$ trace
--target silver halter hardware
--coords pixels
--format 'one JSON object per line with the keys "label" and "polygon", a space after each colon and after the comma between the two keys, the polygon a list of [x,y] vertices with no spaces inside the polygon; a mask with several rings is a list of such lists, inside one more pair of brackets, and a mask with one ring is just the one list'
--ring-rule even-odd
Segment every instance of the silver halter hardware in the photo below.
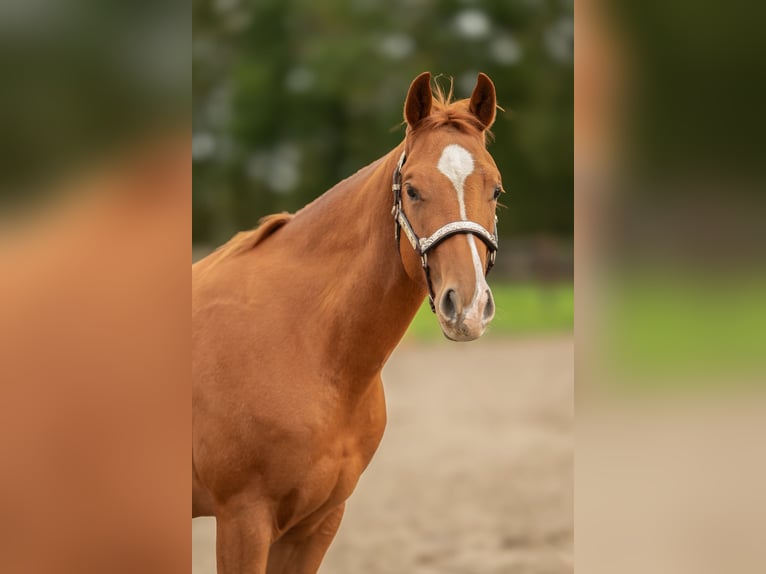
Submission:
{"label": "silver halter hardware", "polygon": [[427,238],[419,238],[413,229],[411,224],[403,210],[401,192],[401,169],[406,160],[406,153],[403,151],[394,171],[392,184],[393,202],[392,214],[395,222],[395,237],[398,247],[402,230],[416,253],[420,256],[427,283],[429,298],[429,302],[432,312],[435,312],[434,295],[429,270],[427,254],[444,240],[456,234],[473,234],[484,242],[488,250],[488,257],[485,274],[489,273],[495,262],[498,247],[497,230],[497,219],[495,215],[495,231],[491,233],[478,223],[471,221],[456,221],[445,224]]}

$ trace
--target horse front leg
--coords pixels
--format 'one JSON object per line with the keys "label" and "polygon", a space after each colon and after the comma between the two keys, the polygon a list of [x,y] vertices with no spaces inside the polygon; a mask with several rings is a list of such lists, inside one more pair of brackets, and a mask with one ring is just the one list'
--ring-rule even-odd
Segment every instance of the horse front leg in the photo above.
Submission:
{"label": "horse front leg", "polygon": [[219,506],[216,511],[216,557],[218,574],[266,574],[270,548],[273,536],[272,523],[268,511],[262,506],[237,503],[230,503],[224,506]]}
{"label": "horse front leg", "polygon": [[296,532],[287,534],[272,546],[268,562],[267,574],[316,574],[326,553],[334,538],[340,525],[344,510],[345,502],[336,507],[316,525],[306,531],[300,529]]}

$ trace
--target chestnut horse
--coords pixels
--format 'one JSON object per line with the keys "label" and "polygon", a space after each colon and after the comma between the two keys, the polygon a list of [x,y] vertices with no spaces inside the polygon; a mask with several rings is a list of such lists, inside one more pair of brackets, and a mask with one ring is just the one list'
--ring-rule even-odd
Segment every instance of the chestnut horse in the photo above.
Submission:
{"label": "chestnut horse", "polygon": [[356,173],[295,214],[269,215],[256,230],[240,234],[192,267],[193,365],[193,516],[214,515],[217,521],[217,567],[219,574],[315,574],[340,524],[344,506],[382,438],[386,417],[381,370],[427,294],[443,331],[450,340],[465,341],[479,338],[494,315],[494,303],[485,277],[496,252],[495,211],[501,187],[500,174],[486,147],[486,136],[496,116],[496,91],[490,79],[481,73],[470,99],[453,102],[439,90],[432,94],[430,73],[423,73],[412,82],[403,108],[407,127],[404,141],[388,154]]}

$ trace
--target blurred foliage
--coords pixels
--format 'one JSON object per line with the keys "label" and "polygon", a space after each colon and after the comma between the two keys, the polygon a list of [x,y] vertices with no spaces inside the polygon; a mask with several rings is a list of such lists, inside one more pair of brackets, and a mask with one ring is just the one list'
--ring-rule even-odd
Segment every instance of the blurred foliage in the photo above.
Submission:
{"label": "blurred foliage", "polygon": [[0,73],[3,79],[0,103],[0,205],[23,201],[48,193],[47,187],[56,187],[69,173],[81,170],[159,132],[188,125],[191,103],[189,88],[191,77],[189,30],[191,14],[184,0],[161,0],[153,2],[123,2],[115,0],[6,0],[0,3]]}
{"label": "blurred foliage", "polygon": [[[723,180],[721,192],[727,201],[732,192],[762,195],[765,174],[763,158],[766,151],[763,136],[766,125],[762,109],[766,91],[762,78],[766,72],[766,38],[762,31],[766,5],[744,1],[699,3],[692,0],[670,2],[653,1],[603,3],[615,37],[619,38],[620,45],[613,46],[613,52],[623,52],[622,73],[629,88],[623,138],[629,144],[631,176],[653,181],[642,186],[642,193],[651,193],[654,199],[668,194],[699,193],[699,181]],[[694,186],[679,186],[679,178],[693,178]],[[670,186],[658,186],[655,180],[669,180]]]}
{"label": "blurred foliage", "polygon": [[456,97],[469,97],[479,70],[489,74],[496,84],[501,112],[493,129],[497,141],[490,146],[509,192],[500,219],[500,233],[524,235],[542,233],[571,238],[573,223],[573,8],[571,0],[522,0],[515,2],[496,0],[258,0],[193,0],[193,169],[194,191],[193,240],[199,243],[220,243],[238,229],[253,227],[261,215],[282,210],[294,211],[368,163],[390,151],[403,137],[402,106],[410,81],[424,69],[441,75],[445,85],[454,77]]}

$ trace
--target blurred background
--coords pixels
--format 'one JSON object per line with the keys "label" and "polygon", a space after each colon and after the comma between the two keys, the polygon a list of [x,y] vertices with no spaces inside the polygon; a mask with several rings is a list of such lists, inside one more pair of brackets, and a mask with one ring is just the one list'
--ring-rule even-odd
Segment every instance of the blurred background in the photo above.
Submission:
{"label": "blurred background", "polygon": [[190,317],[189,244],[191,233],[191,10],[185,0],[126,2],[119,0],[4,0],[0,5],[0,370],[0,458],[4,461],[0,479],[0,571],[7,573],[152,573],[189,571],[188,513],[191,488],[188,479]]}
{"label": "blurred background", "polygon": [[766,285],[764,267],[766,228],[763,223],[766,176],[763,103],[766,38],[761,31],[765,6],[741,2],[613,2],[582,0],[577,5],[575,44],[575,185],[577,389],[576,521],[577,570],[594,574],[664,572],[703,574],[765,571],[766,557],[762,534],[766,525],[765,472],[762,439],[766,430]]}
{"label": "blurred background", "polygon": [[[315,2],[304,0],[194,0],[193,5],[193,257],[198,258],[268,213],[296,210],[397,145],[404,137],[402,110],[409,83],[426,69],[461,99],[470,96],[480,70],[493,78],[501,107],[489,148],[503,175],[506,208],[499,209],[500,252],[490,279],[498,311],[488,334],[478,343],[460,346],[447,342],[425,304],[384,372],[390,421],[383,443],[348,504],[346,516],[321,572],[382,574],[572,572],[573,214],[573,2],[566,0],[334,0]],[[194,527],[194,574],[214,572],[214,520],[196,519]]]}
{"label": "blurred background", "polygon": [[148,141],[186,129],[191,107],[190,11],[182,0],[163,0],[150,5],[113,0],[102,2],[87,0],[8,0],[0,3],[0,66],[4,79],[0,97],[0,205],[4,212],[15,206],[60,193],[64,183],[132,148],[146,146]]}

